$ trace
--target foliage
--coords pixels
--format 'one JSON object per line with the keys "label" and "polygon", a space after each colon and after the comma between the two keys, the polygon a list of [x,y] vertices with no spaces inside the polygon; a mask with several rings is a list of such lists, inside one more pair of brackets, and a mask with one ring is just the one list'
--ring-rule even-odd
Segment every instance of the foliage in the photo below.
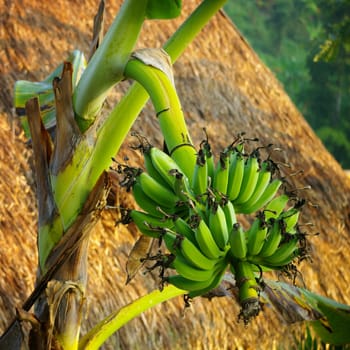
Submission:
{"label": "foliage", "polygon": [[[343,152],[342,149],[348,149],[350,145],[350,127],[347,122],[350,111],[350,102],[348,98],[350,82],[350,62],[349,58],[350,44],[350,2],[346,0],[339,1],[335,0],[303,0],[291,1],[275,0],[266,2],[257,0],[249,2],[239,0],[227,4],[225,9],[239,28],[247,38],[263,60],[273,71],[304,116],[320,137],[322,141],[344,168],[350,168],[350,156],[348,152]],[[337,139],[330,136],[329,128],[335,129],[334,133],[342,134],[341,148]],[[319,129],[324,127],[328,127],[327,131]]]}
{"label": "foliage", "polygon": [[340,154],[340,155],[344,154],[345,156],[349,154],[350,152],[350,143],[344,131],[342,130],[333,129],[333,128],[326,126],[320,128],[317,132],[319,136],[328,147],[331,153],[336,154]]}

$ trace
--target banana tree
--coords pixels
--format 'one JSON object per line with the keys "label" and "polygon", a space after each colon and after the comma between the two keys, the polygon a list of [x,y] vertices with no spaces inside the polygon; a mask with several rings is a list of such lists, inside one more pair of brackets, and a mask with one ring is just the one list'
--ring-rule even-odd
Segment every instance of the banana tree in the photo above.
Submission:
{"label": "banana tree", "polygon": [[[22,345],[20,321],[26,320],[31,323],[29,346],[33,349],[96,349],[113,333],[132,318],[158,303],[180,295],[186,295],[186,299],[201,296],[211,297],[219,294],[220,285],[229,285],[237,291],[237,299],[241,306],[240,316],[246,323],[260,312],[262,301],[281,306],[280,299],[295,300],[302,309],[310,311],[302,320],[320,322],[317,329],[328,330],[335,326],[327,322],[330,310],[338,321],[349,309],[301,290],[286,286],[267,287],[261,276],[265,270],[293,271],[295,260],[305,258],[305,235],[297,225],[303,201],[287,191],[278,192],[283,184],[278,167],[268,150],[266,159],[261,158],[261,146],[249,150],[249,140],[240,134],[221,154],[216,164],[207,138],[203,141],[199,150],[195,149],[188,131],[173,81],[171,66],[206,23],[225,4],[224,0],[204,0],[161,49],[146,49],[133,52],[145,19],[177,17],[181,10],[181,1],[126,0],[107,33],[102,41],[103,1],[95,19],[93,49],[88,64],[81,52],[76,51],[44,81],[39,83],[17,82],[15,89],[15,104],[22,117],[23,127],[32,144],[35,162],[39,214],[38,243],[39,262],[36,288],[19,310],[17,317],[0,340],[0,345],[15,349]],[[144,155],[146,171],[118,164],[116,170],[122,177],[121,185],[132,191],[142,211],[127,210],[123,221],[133,220],[145,237],[165,243],[165,250],[152,258],[160,269],[162,290],[151,293],[111,315],[81,338],[80,331],[83,313],[87,275],[87,255],[90,231],[105,206],[110,187],[109,167],[134,122],[150,96],[163,134],[167,152],[160,151],[143,141],[139,146]],[[106,118],[100,112],[110,89],[126,77],[136,81]],[[236,213],[257,214],[250,228],[243,228],[236,218]],[[284,290],[276,299],[271,290]],[[34,304],[34,315],[28,313]],[[293,306],[288,313],[296,313]]]}
{"label": "banana tree", "polygon": [[[32,349],[51,348],[75,349],[78,345],[83,305],[85,297],[87,255],[89,232],[93,224],[98,218],[109,190],[109,181],[106,171],[133,123],[148,98],[146,91],[139,85],[135,85],[104,121],[98,116],[102,105],[110,89],[125,77],[125,70],[145,19],[177,17],[181,10],[181,1],[128,0],[124,2],[105,38],[101,41],[104,1],[100,6],[95,22],[95,50],[86,66],[82,53],[76,51],[42,83],[17,82],[16,87],[16,107],[23,112],[23,126],[32,143],[35,161],[39,214],[38,248],[39,256],[37,287],[22,308],[21,317],[33,320],[30,341]],[[189,43],[225,2],[204,1],[164,46],[173,63]],[[30,317],[27,313],[35,302],[35,317]],[[16,329],[16,321],[10,329]]]}

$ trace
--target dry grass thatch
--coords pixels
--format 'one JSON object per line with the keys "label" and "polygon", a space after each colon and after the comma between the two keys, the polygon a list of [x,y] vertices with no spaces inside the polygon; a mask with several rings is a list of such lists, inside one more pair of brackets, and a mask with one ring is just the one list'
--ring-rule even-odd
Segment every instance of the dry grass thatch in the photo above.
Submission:
{"label": "dry grass thatch", "polygon": [[[249,136],[260,138],[262,144],[272,143],[284,148],[279,160],[293,164],[293,169],[304,169],[303,175],[290,179],[296,187],[311,185],[313,190],[305,193],[310,202],[318,204],[319,208],[308,206],[302,220],[316,224],[312,231],[321,234],[311,239],[313,263],[300,266],[307,288],[350,305],[349,239],[350,219],[350,180],[317,138],[271,73],[262,63],[231,22],[221,13],[216,16],[175,65],[176,83],[192,135],[197,145],[203,137],[202,127],[206,126],[217,151],[229,143],[237,132],[246,131]],[[10,1],[0,0],[0,8],[5,9],[0,15],[0,186],[0,333],[14,314],[14,307],[21,304],[33,287],[36,268],[36,219],[33,177],[30,169],[31,151],[26,146],[21,136],[13,133],[7,121],[12,118],[12,92],[14,82],[19,79],[40,80],[75,48],[88,52],[93,17],[97,8],[97,2],[89,0],[83,3],[60,0],[47,2],[34,0]],[[292,347],[303,328],[300,324],[291,326],[283,323],[268,309],[247,327],[237,321],[238,306],[233,300],[195,301],[182,317],[183,303],[180,298],[157,307],[131,322],[113,337],[106,349],[164,349],[269,349],[281,344]],[[106,212],[94,231],[90,246],[89,295],[86,328],[92,325],[113,310],[133,300],[155,286],[155,281],[140,274],[130,285],[125,286],[125,264],[127,255],[137,235],[135,227],[114,226],[119,213]],[[139,46],[159,47],[181,22],[198,1],[186,1],[184,16],[175,21],[146,23]],[[148,104],[133,128],[158,144],[162,143],[153,109]],[[127,154],[134,162],[141,163],[140,155],[129,150],[128,145],[132,140],[128,138],[118,157]],[[106,17],[108,25],[119,7],[120,1],[108,1]],[[117,189],[117,200],[124,205],[133,205],[132,199]],[[107,109],[121,95],[117,90],[107,104]]]}

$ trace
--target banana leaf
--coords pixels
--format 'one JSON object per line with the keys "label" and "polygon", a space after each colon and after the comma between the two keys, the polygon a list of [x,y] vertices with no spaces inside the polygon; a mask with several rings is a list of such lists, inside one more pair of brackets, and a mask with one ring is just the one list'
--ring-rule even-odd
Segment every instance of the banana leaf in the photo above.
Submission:
{"label": "banana leaf", "polygon": [[[56,126],[56,120],[55,101],[52,83],[54,78],[62,75],[63,63],[61,63],[54,71],[41,82],[32,82],[23,80],[17,81],[15,85],[14,102],[16,109],[16,114],[20,117],[22,126],[26,137],[30,139],[30,133],[29,126],[25,109],[25,105],[28,100],[34,97],[38,97],[39,99],[40,109],[42,120],[46,130],[50,130]],[[86,66],[86,62],[83,53],[78,50],[74,50],[65,61],[71,62],[73,66],[72,84],[73,88],[76,86]]]}
{"label": "banana leaf", "polygon": [[261,293],[262,300],[268,304],[287,322],[292,323],[302,321],[306,321],[324,343],[336,345],[341,345],[350,344],[350,306],[339,303],[331,299],[292,285],[282,282],[275,282],[270,280],[264,282],[264,287]]}

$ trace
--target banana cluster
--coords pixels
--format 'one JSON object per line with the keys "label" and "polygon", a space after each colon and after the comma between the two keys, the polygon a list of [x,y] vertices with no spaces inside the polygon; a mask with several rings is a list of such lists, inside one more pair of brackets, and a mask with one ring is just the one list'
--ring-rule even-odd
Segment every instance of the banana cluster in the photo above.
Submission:
{"label": "banana cluster", "polygon": [[[182,216],[186,216],[188,210],[185,204],[188,200],[189,188],[188,178],[183,174],[176,162],[164,152],[154,147],[149,147],[144,152],[144,159],[146,171],[142,169],[119,165],[119,171],[125,175],[121,185],[126,187],[128,190],[132,189],[134,198],[139,207],[146,213],[148,213],[149,222],[151,225],[158,221],[165,216],[169,217]],[[147,233],[140,228],[142,233],[147,234]]]}
{"label": "banana cluster", "polygon": [[[282,180],[277,178],[273,180],[273,171],[276,165],[269,159],[262,161],[259,157],[258,149],[249,154],[245,154],[242,143],[234,147],[231,146],[227,148],[220,154],[220,158],[216,165],[213,164],[213,158],[209,145],[205,140],[198,155],[196,166],[199,170],[194,169],[193,184],[193,188],[197,195],[204,193],[209,184],[218,193],[224,196],[233,203],[236,213],[250,214],[259,210],[265,206],[276,194],[282,184]],[[202,183],[202,186],[195,186],[196,183]],[[206,179],[206,182],[202,179]]]}
{"label": "banana cluster", "polygon": [[[121,184],[132,190],[136,201],[141,210],[130,210],[129,215],[143,234],[158,239],[164,243],[169,253],[159,258],[159,263],[165,271],[174,271],[161,276],[163,281],[188,291],[191,297],[205,294],[219,285],[229,265],[235,275],[239,291],[239,300],[242,306],[240,317],[246,322],[259,313],[259,279],[255,276],[265,270],[275,270],[284,269],[303,253],[301,242],[305,235],[300,233],[298,223],[301,206],[299,202],[293,206],[287,205],[290,199],[287,194],[277,194],[282,184],[282,180],[274,177],[274,164],[270,159],[261,160],[257,150],[248,155],[244,153],[243,144],[229,147],[222,152],[216,165],[208,141],[203,141],[197,155],[197,159],[191,176],[187,177],[174,160],[164,152],[154,147],[144,148],[145,171],[124,166],[121,171],[125,176]],[[258,212],[249,229],[245,228],[237,220],[236,213],[249,214]]]}
{"label": "banana cluster", "polygon": [[266,207],[264,212],[260,212],[246,232],[238,222],[234,225],[230,235],[230,245],[232,257],[238,260],[246,260],[254,264],[268,268],[277,269],[289,264],[299,253],[300,233],[297,226],[300,210],[298,206],[285,210],[289,197],[284,194],[273,199]]}
{"label": "banana cluster", "polygon": [[301,233],[297,224],[300,212],[299,202],[294,207],[286,208],[289,197],[283,194],[270,201],[263,211],[259,212],[256,216],[250,227],[246,230],[238,223],[234,224],[229,237],[230,249],[230,259],[231,269],[236,277],[237,284],[239,287],[239,299],[242,307],[240,317],[247,323],[250,319],[258,314],[260,309],[259,300],[259,281],[254,278],[257,268],[261,275],[264,270],[281,270],[288,269],[296,258],[302,258],[305,253],[305,235]]}

